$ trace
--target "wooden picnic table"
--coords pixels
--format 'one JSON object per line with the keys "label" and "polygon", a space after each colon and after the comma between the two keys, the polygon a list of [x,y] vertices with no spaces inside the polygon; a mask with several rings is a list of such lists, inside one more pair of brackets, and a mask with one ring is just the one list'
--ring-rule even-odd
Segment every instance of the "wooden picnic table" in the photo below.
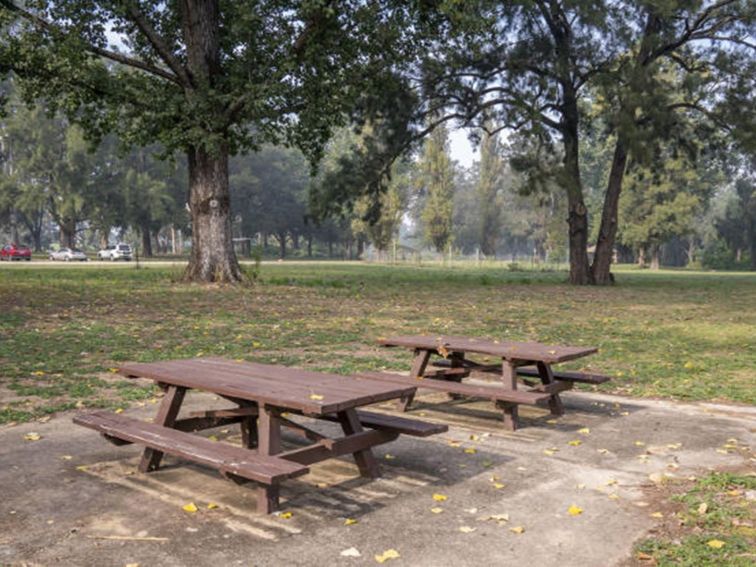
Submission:
{"label": "wooden picnic table", "polygon": [[[80,414],[73,419],[75,423],[99,431],[115,444],[141,443],[145,448],[138,469],[145,473],[158,469],[164,453],[201,463],[217,469],[227,478],[236,482],[254,481],[258,483],[258,510],[266,514],[278,508],[280,481],[307,473],[310,464],[347,454],[353,455],[362,476],[373,478],[379,475],[379,468],[370,448],[406,434],[422,437],[445,431],[447,426],[359,410],[363,406],[409,395],[414,388],[371,380],[219,358],[198,358],[150,363],[130,363],[121,367],[118,372],[128,378],[146,378],[154,381],[166,391],[152,424],[121,415],[103,411]],[[233,403],[232,408],[194,412],[188,417],[178,418],[185,394],[193,389],[213,393]],[[242,448],[212,441],[193,432],[238,422],[241,428]],[[333,439],[295,420],[298,415],[340,423],[344,436]],[[281,432],[285,427],[310,441],[308,445],[284,449]]]}
{"label": "wooden picnic table", "polygon": [[[503,420],[506,427],[513,430],[518,427],[518,405],[548,402],[552,414],[563,415],[564,409],[559,393],[573,387],[574,383],[599,384],[608,381],[608,377],[597,374],[573,372],[554,372],[552,365],[577,359],[596,353],[598,349],[594,347],[570,346],[555,346],[532,342],[503,341],[453,336],[401,336],[379,339],[379,344],[388,347],[404,347],[414,351],[414,357],[408,377],[385,373],[367,372],[359,375],[397,384],[414,384],[420,387],[445,391],[453,397],[468,396],[490,398],[503,412]],[[463,384],[461,380],[474,371],[500,374],[501,385],[496,387]],[[502,359],[498,364],[485,364],[469,359],[470,354],[478,354]],[[414,393],[401,398],[399,406],[402,411],[407,411],[414,398]],[[518,389],[518,377],[540,379],[539,385],[525,379],[528,390]],[[432,355],[443,359],[432,364],[440,370],[426,371]]]}

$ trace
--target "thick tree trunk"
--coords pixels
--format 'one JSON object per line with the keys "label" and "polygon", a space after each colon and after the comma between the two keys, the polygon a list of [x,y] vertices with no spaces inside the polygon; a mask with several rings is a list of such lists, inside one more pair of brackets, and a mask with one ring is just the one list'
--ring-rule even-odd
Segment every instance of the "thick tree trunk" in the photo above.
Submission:
{"label": "thick tree trunk", "polygon": [[194,148],[187,153],[190,185],[189,205],[192,222],[192,247],[189,264],[184,275],[185,281],[204,282],[235,283],[241,281],[242,275],[233,247],[231,232],[230,197],[228,178],[228,155],[225,148],[219,149],[213,154],[203,148]]}
{"label": "thick tree trunk", "polygon": [[650,269],[655,270],[659,270],[661,265],[660,260],[660,256],[661,246],[655,243],[650,245],[650,253],[651,257],[650,262]]}
{"label": "thick tree trunk", "polygon": [[109,244],[109,238],[110,228],[106,228],[108,229],[103,229],[99,231],[99,244],[101,249],[106,248]]}
{"label": "thick tree trunk", "polygon": [[643,268],[647,267],[646,266],[646,251],[645,247],[640,247],[638,250],[637,259],[637,263],[638,267]]}
{"label": "thick tree trunk", "polygon": [[592,283],[587,249],[588,245],[588,222],[587,209],[584,202],[579,166],[578,125],[578,112],[576,104],[565,104],[571,111],[565,111],[568,124],[563,135],[565,179],[568,201],[569,249],[570,271],[569,282],[575,285],[587,285]]}
{"label": "thick tree trunk", "polygon": [[593,282],[599,285],[605,285],[613,283],[613,278],[611,274],[611,266],[618,225],[618,207],[628,155],[626,145],[621,134],[616,142],[614,154],[604,201],[601,220],[593,263],[591,267]]}
{"label": "thick tree trunk", "polygon": [[141,232],[142,250],[142,257],[153,257],[152,241],[149,229],[146,227],[142,226],[140,232]]}
{"label": "thick tree trunk", "polygon": [[60,247],[75,248],[76,221],[71,219],[66,219],[59,223],[60,229]]}

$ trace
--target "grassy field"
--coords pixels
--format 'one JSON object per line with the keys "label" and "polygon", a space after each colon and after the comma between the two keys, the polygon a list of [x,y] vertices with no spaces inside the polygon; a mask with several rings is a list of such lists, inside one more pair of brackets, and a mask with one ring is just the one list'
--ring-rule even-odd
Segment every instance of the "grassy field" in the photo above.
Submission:
{"label": "grassy field", "polygon": [[396,267],[350,263],[303,263],[263,264],[257,284],[241,288],[202,287],[177,283],[179,267],[87,266],[37,266],[26,264],[0,267],[0,423],[27,420],[75,407],[116,407],[153,400],[154,391],[127,383],[112,374],[120,362],[214,355],[301,366],[344,373],[360,369],[408,369],[409,357],[407,352],[379,350],[372,345],[377,337],[400,333],[458,334],[553,343],[597,345],[601,353],[572,366],[610,373],[615,380],[601,389],[630,395],[756,403],[753,384],[756,354],[756,274],[620,270],[617,285],[610,288],[577,288],[565,285],[565,272],[518,272],[500,268]]}

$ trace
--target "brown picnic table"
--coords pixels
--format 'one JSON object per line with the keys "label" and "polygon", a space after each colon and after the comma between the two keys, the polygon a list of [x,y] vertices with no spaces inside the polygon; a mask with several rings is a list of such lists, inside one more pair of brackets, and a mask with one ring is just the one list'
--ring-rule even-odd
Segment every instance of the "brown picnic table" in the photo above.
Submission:
{"label": "brown picnic table", "polygon": [[[258,512],[269,513],[278,507],[280,482],[309,472],[308,465],[347,454],[353,455],[362,477],[378,477],[379,467],[371,450],[374,446],[392,441],[402,434],[423,437],[446,431],[447,426],[361,410],[362,406],[408,396],[415,388],[375,380],[308,371],[285,367],[215,358],[197,358],[188,360],[125,364],[118,372],[129,378],[145,378],[155,381],[165,392],[153,422],[149,423],[115,413],[100,411],[76,415],[74,423],[100,431],[108,440],[118,445],[137,443],[145,446],[138,469],[145,473],[157,470],[165,453],[215,468],[225,477],[238,483],[253,481],[258,484]],[[232,403],[232,407],[194,412],[179,419],[179,413],[186,393],[193,390],[211,392]],[[195,432],[233,423],[240,423],[242,443],[239,447],[200,436]],[[344,433],[342,437],[330,438],[298,420],[300,416],[339,423]],[[284,449],[281,432],[285,427],[307,440],[309,444]]]}
{"label": "brown picnic table", "polygon": [[[590,373],[553,371],[552,365],[578,359],[598,352],[596,347],[569,346],[555,346],[532,342],[516,342],[452,336],[401,336],[379,339],[379,344],[388,347],[404,347],[414,351],[414,358],[408,376],[377,372],[366,372],[359,375],[399,385],[414,385],[418,387],[444,391],[453,397],[479,397],[491,399],[502,412],[505,427],[514,430],[518,427],[518,405],[548,403],[552,415],[563,415],[564,409],[559,393],[569,389],[576,383],[599,384],[610,380],[607,376]],[[469,376],[473,371],[499,374],[501,381],[501,386],[484,386],[462,383],[462,379]],[[498,364],[485,364],[472,360],[469,355],[481,355],[502,359]],[[399,406],[402,411],[407,411],[414,398],[414,392],[401,398]],[[523,379],[527,389],[518,389],[518,376]],[[437,370],[426,370],[430,362]],[[441,358],[432,362],[432,356]],[[541,382],[536,384],[532,378]]]}

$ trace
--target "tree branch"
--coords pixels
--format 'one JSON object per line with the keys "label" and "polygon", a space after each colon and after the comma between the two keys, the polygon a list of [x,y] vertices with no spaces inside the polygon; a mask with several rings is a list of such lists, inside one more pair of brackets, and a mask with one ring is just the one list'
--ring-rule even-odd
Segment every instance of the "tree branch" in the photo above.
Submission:
{"label": "tree branch", "polygon": [[128,2],[127,9],[132,20],[145,36],[158,54],[165,63],[173,72],[185,88],[190,89],[194,87],[194,82],[189,71],[177,58],[154,28],[140,9],[138,3],[133,0]]}
{"label": "tree branch", "polygon": [[[177,76],[170,72],[140,60],[83,42],[85,50],[91,53],[124,65],[141,70],[154,75],[178,84],[181,84]],[[0,5],[30,22],[36,27],[57,37],[62,38],[66,37],[66,32],[53,24],[34,14],[17,6],[10,0],[0,0]]]}

